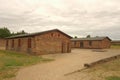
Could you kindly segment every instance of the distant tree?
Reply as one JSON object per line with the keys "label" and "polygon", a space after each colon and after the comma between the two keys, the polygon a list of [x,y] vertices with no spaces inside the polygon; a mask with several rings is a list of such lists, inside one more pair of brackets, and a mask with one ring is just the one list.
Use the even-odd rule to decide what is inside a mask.
{"label": "distant tree", "polygon": [[90,38],[91,36],[92,35],[87,35],[86,38]]}
{"label": "distant tree", "polygon": [[14,32],[11,34],[12,36],[24,34],[26,34],[28,33],[23,30],[15,33]]}
{"label": "distant tree", "polygon": [[5,27],[4,28],[0,28],[0,38],[3,38],[11,36],[11,33],[9,29]]}
{"label": "distant tree", "polygon": [[95,36],[98,37],[100,36]]}
{"label": "distant tree", "polygon": [[23,29],[21,32],[21,34],[27,34],[27,31],[26,33]]}
{"label": "distant tree", "polygon": [[76,35],[74,38],[78,38]]}
{"label": "distant tree", "polygon": [[28,33],[23,30],[15,33],[16,32],[12,32],[11,34],[11,32],[8,28],[4,27],[2,28],[0,28],[0,38],[3,38],[13,36],[22,34],[26,34]]}

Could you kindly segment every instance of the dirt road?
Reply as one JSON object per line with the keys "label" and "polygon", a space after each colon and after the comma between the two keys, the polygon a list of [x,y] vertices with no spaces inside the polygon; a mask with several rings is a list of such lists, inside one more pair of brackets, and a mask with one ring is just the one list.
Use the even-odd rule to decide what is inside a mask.
{"label": "dirt road", "polygon": [[[120,54],[120,50],[108,50],[105,52],[93,52],[92,50],[82,49],[76,49],[72,50],[72,53],[58,54],[46,55],[42,57],[56,58],[54,59],[56,60],[48,63],[46,63],[40,64],[28,67],[21,69],[20,70],[17,75],[16,78],[16,80],[67,80],[65,76],[64,75],[75,71],[83,68],[84,67],[83,64],[86,63],[90,63],[98,60],[104,58]],[[73,79],[71,78],[71,80],[75,80]]]}

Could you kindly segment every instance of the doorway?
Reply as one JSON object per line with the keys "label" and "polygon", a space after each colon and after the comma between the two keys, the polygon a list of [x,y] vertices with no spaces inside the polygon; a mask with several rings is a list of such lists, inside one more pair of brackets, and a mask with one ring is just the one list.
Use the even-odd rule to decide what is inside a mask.
{"label": "doorway", "polygon": [[32,43],[31,38],[28,38],[28,45],[27,43],[28,47],[28,51],[27,49],[28,53],[31,53]]}
{"label": "doorway", "polygon": [[71,44],[67,43],[67,51],[69,54],[70,50],[70,45]]}
{"label": "doorway", "polygon": [[65,44],[66,43],[62,42],[62,47],[61,52],[64,53],[65,53]]}
{"label": "doorway", "polygon": [[83,48],[84,46],[83,42],[80,42],[80,48]]}

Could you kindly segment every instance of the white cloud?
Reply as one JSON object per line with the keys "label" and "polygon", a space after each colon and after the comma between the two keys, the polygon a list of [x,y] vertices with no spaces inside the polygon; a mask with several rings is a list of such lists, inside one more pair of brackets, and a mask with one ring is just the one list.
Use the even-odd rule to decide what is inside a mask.
{"label": "white cloud", "polygon": [[119,33],[120,35],[119,29],[120,31],[120,0],[0,0],[0,25],[1,27],[5,26],[9,27],[12,31],[21,30],[23,29],[28,32],[35,32],[49,29],[58,28],[62,30],[71,35],[86,36],[87,34],[96,35],[107,35],[114,39],[118,39],[120,37]]}

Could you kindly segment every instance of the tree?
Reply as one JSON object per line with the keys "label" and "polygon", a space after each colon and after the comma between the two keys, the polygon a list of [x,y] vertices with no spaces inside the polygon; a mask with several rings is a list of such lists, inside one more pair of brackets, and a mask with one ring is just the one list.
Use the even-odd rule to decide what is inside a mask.
{"label": "tree", "polygon": [[77,38],[77,36],[73,37],[76,38]]}
{"label": "tree", "polygon": [[23,30],[15,33],[13,32],[11,33],[9,29],[5,27],[4,28],[0,28],[0,38],[3,38],[13,36],[23,34],[28,34]]}
{"label": "tree", "polygon": [[91,36],[92,35],[87,35],[86,38],[90,38]]}
{"label": "tree", "polygon": [[13,31],[11,35],[12,35],[12,36],[24,34],[28,34],[23,30],[15,33]]}
{"label": "tree", "polygon": [[4,28],[0,28],[0,38],[3,38],[11,36],[11,33],[9,29],[5,27]]}

